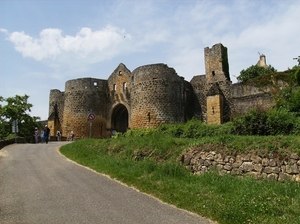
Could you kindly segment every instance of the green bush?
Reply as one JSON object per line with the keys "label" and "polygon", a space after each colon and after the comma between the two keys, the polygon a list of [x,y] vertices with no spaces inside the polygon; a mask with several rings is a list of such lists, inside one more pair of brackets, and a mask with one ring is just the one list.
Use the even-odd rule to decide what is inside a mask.
{"label": "green bush", "polygon": [[239,77],[238,75],[237,80],[240,82],[244,82],[257,77],[261,75],[273,73],[271,72],[276,72],[276,70],[271,66],[267,67],[267,68],[256,65],[253,65],[248,68],[244,70],[241,71]]}
{"label": "green bush", "polygon": [[228,134],[232,133],[233,126],[231,122],[224,124],[220,125],[212,124],[207,124],[201,121],[196,119],[193,119],[184,124],[183,123],[179,124],[165,124],[159,127],[158,128],[158,132],[174,137],[189,138],[199,138],[204,137],[215,136],[224,134]]}
{"label": "green bush", "polygon": [[300,84],[300,67],[298,67],[295,72],[294,75],[296,81],[299,86]]}
{"label": "green bush", "polygon": [[292,113],[285,109],[273,109],[268,111],[256,110],[250,110],[246,115],[233,118],[233,133],[240,135],[286,135],[299,133],[300,121],[299,117],[297,119],[296,113]]}
{"label": "green bush", "polygon": [[274,109],[269,111],[268,110],[266,124],[267,134],[270,135],[278,135],[280,134],[287,135],[292,133],[294,126],[294,122],[296,118],[293,113],[291,113],[286,110],[276,110]]}
{"label": "green bush", "polygon": [[267,135],[267,126],[266,128],[267,115],[265,111],[261,110],[254,110],[254,109],[249,111],[246,115],[233,118],[234,133],[236,134],[243,135]]}
{"label": "green bush", "polygon": [[299,114],[300,110],[300,88],[298,88],[294,91],[293,91],[288,101],[288,108],[290,112],[298,112]]}

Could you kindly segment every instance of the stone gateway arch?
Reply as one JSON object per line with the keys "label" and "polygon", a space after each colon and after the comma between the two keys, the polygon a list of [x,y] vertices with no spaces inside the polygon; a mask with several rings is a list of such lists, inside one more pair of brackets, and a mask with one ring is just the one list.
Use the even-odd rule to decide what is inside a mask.
{"label": "stone gateway arch", "polygon": [[128,111],[126,107],[124,105],[120,104],[114,108],[111,118],[111,129],[117,131],[117,132],[121,132],[123,133],[127,131],[129,122],[128,121]]}

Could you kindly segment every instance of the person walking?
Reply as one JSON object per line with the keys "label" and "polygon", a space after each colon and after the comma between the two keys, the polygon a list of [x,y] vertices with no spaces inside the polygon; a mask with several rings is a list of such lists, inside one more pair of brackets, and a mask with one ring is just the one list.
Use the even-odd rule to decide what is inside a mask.
{"label": "person walking", "polygon": [[57,139],[57,141],[61,141],[61,133],[58,129],[56,133]]}
{"label": "person walking", "polygon": [[50,130],[47,125],[45,125],[44,132],[44,139],[46,144],[48,144],[49,137],[50,131]]}
{"label": "person walking", "polygon": [[34,135],[35,139],[35,143],[38,143],[39,132],[37,127],[35,127]]}
{"label": "person walking", "polygon": [[42,144],[43,144],[45,140],[44,139],[44,130],[41,130],[41,131],[40,135]]}
{"label": "person walking", "polygon": [[72,130],[70,136],[70,141],[73,141],[75,136],[74,132]]}

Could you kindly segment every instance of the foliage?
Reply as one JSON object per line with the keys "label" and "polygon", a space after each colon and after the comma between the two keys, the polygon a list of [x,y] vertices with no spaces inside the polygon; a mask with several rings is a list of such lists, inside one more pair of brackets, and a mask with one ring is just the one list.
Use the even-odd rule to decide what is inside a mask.
{"label": "foliage", "polygon": [[16,120],[18,121],[18,130],[19,128],[18,136],[23,137],[32,136],[35,127],[39,127],[40,125],[38,121],[41,118],[37,117],[32,117],[27,113],[31,111],[32,104],[27,102],[29,97],[26,93],[23,97],[18,95],[6,98],[0,97],[0,101],[6,103],[5,105],[0,107],[0,139],[4,139],[11,134],[11,130],[12,122]]}
{"label": "foliage", "polygon": [[300,131],[298,126],[296,125],[300,118],[296,116],[296,113],[292,113],[285,109],[274,109],[267,111],[260,110],[256,110],[252,109],[246,115],[235,117],[233,119],[234,133],[240,135],[286,135],[296,133]]}
{"label": "foliage", "polygon": [[295,67],[294,77],[298,85],[300,85],[300,67],[299,65],[296,69]]}
{"label": "foliage", "polygon": [[172,124],[164,124],[155,129],[132,129],[126,132],[125,136],[129,137],[130,136],[139,137],[153,135],[151,134],[158,133],[163,134],[169,136],[180,138],[197,138],[207,136],[212,136],[218,134],[225,133],[223,134],[230,133],[230,129],[228,124],[222,125],[208,125],[199,120],[195,119],[192,119],[186,123]]}
{"label": "foliage", "polygon": [[256,65],[253,65],[248,68],[244,70],[244,68],[240,73],[240,74],[237,78],[238,81],[241,82],[245,82],[251,79],[255,78],[259,76],[268,74],[276,72],[276,69],[270,65],[267,68]]}
{"label": "foliage", "polygon": [[244,135],[266,135],[267,131],[266,129],[266,125],[267,115],[265,111],[259,110],[250,110],[246,115],[234,117],[233,119],[234,131],[235,134]]}
{"label": "foliage", "polygon": [[193,119],[184,124],[165,124],[158,127],[158,131],[162,133],[173,137],[190,138],[196,138],[226,134],[230,134],[232,130],[232,123],[226,123],[222,125],[217,125],[211,124],[209,125],[201,121],[196,119]]}
{"label": "foliage", "polygon": [[295,88],[290,87],[286,87],[276,94],[275,98],[274,96],[276,102],[275,107],[277,109],[285,109],[289,111],[290,112],[294,112],[299,114],[300,110],[300,89],[299,87]]}

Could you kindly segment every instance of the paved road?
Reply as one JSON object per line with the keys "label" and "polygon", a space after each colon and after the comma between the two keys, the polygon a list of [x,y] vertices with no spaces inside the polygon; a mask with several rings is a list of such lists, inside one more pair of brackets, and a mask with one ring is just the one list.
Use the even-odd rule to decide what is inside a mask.
{"label": "paved road", "polygon": [[58,147],[68,142],[51,142],[48,144],[14,144],[6,147],[0,150],[0,223],[21,223],[32,224],[36,223],[41,224],[53,223],[62,224],[73,223],[102,223],[109,224],[120,223],[124,224],[145,223],[182,223],[186,224],[193,223],[202,224],[213,223],[201,217],[173,207],[145,194],[139,192],[105,176],[83,167],[76,164],[67,159],[58,152]]}

